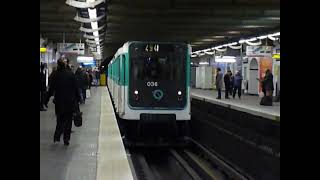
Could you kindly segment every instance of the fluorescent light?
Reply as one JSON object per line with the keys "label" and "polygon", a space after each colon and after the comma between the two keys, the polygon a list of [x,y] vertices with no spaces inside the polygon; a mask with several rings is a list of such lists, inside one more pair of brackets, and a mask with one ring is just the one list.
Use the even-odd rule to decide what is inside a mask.
{"label": "fluorescent light", "polygon": [[208,65],[210,63],[206,62],[201,62],[198,64],[203,65]]}
{"label": "fluorescent light", "polygon": [[273,41],[277,40],[278,38],[273,37],[272,35],[268,35],[268,38],[272,40]]}
{"label": "fluorescent light", "polygon": [[256,38],[260,39],[264,39],[268,37],[267,35],[263,35]]}
{"label": "fluorescent light", "polygon": [[215,61],[218,62],[227,62],[232,63],[236,62],[236,60],[232,58],[216,58]]}
{"label": "fluorescent light", "polygon": [[237,45],[239,43],[235,42],[232,42],[234,43],[229,43],[228,46],[233,45]]}
{"label": "fluorescent light", "polygon": [[99,31],[94,31],[93,34],[95,36],[99,36]]}
{"label": "fluorescent light", "polygon": [[228,62],[232,63],[236,62],[236,60],[234,56],[223,56],[222,58],[216,57],[215,60],[217,62]]}
{"label": "fluorescent light", "polygon": [[91,22],[91,25],[92,29],[98,29],[98,23],[96,22]]}
{"label": "fluorescent light", "polygon": [[238,41],[240,42],[238,43],[242,44],[246,41],[243,39],[242,39]]}
{"label": "fluorescent light", "polygon": [[256,41],[258,39],[255,37],[253,38],[251,38],[246,41],[252,42],[250,41]]}
{"label": "fluorescent light", "polygon": [[223,58],[228,58],[235,59],[237,57],[233,56],[223,56]]}
{"label": "fluorescent light", "polygon": [[273,36],[280,36],[280,32],[278,32],[273,34],[271,35]]}
{"label": "fluorescent light", "polygon": [[97,17],[96,8],[93,9],[89,8],[88,7],[89,18],[92,19],[96,19]]}

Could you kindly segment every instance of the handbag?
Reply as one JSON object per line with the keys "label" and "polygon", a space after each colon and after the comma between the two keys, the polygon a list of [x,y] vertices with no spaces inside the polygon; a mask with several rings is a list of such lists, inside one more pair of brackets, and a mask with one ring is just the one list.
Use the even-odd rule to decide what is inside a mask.
{"label": "handbag", "polygon": [[77,127],[81,127],[82,125],[82,112],[75,112],[74,115],[74,125]]}
{"label": "handbag", "polygon": [[74,125],[77,127],[81,127],[82,125],[82,112],[80,112],[79,104],[76,103],[75,106],[75,112],[73,114]]}

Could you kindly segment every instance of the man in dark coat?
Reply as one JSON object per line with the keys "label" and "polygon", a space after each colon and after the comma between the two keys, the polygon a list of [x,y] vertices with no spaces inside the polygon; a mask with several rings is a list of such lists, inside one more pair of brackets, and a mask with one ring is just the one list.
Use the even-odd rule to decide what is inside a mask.
{"label": "man in dark coat", "polygon": [[45,67],[43,63],[41,63],[40,70],[40,111],[46,111],[46,110],[44,107],[45,101],[46,89],[47,91],[46,86],[46,74],[44,73]]}
{"label": "man in dark coat", "polygon": [[84,81],[84,77],[82,72],[82,68],[80,67],[78,67],[75,73],[77,84],[78,88],[78,92],[80,96],[81,99],[80,102],[82,104],[84,103],[84,99],[83,92],[85,82]]}
{"label": "man in dark coat", "polygon": [[230,88],[230,79],[231,81],[230,76],[230,72],[232,71],[228,71],[225,75],[224,77],[225,91],[225,99],[229,99],[228,94],[229,96]]}
{"label": "man in dark coat", "polygon": [[233,94],[233,98],[235,98],[235,95],[238,90],[238,96],[240,100],[241,97],[241,91],[242,87],[241,89],[242,81],[242,77],[240,73],[241,72],[237,72],[235,76],[234,77]]}
{"label": "man in dark coat", "polygon": [[66,66],[66,62],[65,62],[60,59],[58,61],[58,66],[57,71],[52,79],[51,86],[50,84],[48,96],[46,101],[46,105],[48,103],[51,96],[54,95],[55,103],[55,111],[57,118],[57,122],[56,129],[54,135],[54,142],[59,141],[62,134],[63,134],[64,145],[69,145],[70,136],[72,125],[72,118],[77,106],[76,106],[80,99],[78,92],[77,84],[75,76],[71,71],[67,70]]}
{"label": "man in dark coat", "polygon": [[223,83],[222,81],[223,77],[223,73],[222,73],[220,68],[217,68],[216,81],[216,87],[218,91],[218,97],[215,99],[221,99],[221,95],[222,83]]}

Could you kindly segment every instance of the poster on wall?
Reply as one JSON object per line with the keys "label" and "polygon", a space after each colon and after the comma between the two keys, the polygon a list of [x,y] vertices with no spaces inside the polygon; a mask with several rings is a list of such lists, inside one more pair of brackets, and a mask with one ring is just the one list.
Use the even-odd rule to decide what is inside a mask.
{"label": "poster on wall", "polygon": [[[271,57],[260,57],[260,64],[259,62],[260,66],[259,68],[260,72],[259,75],[259,79],[263,79],[265,77],[265,73],[268,68],[272,73],[273,61]],[[262,83],[259,83],[259,93],[262,92]]]}

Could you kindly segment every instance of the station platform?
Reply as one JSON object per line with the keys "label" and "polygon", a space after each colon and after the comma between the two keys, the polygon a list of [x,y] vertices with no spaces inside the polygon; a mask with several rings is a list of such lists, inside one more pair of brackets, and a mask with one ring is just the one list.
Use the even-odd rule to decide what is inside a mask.
{"label": "station platform", "polygon": [[47,111],[40,112],[40,180],[100,180],[104,179],[113,180],[133,180],[133,176],[130,167],[130,163],[127,157],[111,102],[108,91],[106,87],[91,87],[91,97],[86,100],[86,104],[79,106],[83,114],[83,123],[82,127],[73,127],[69,146],[64,146],[62,138],[60,143],[53,144],[53,136],[56,124],[56,117],[54,111],[54,105],[51,100]]}
{"label": "station platform", "polygon": [[243,94],[239,100],[237,94],[234,100],[229,94],[229,99],[225,99],[224,96],[225,94],[223,90],[222,93],[222,98],[220,99],[216,99],[217,95],[218,97],[218,92],[215,90],[205,90],[201,89],[191,88],[191,98],[192,98],[222,106],[228,108],[247,113],[257,116],[260,116],[264,118],[280,122],[280,102],[273,102],[273,106],[263,106],[259,104],[261,98],[257,96],[254,96]]}

